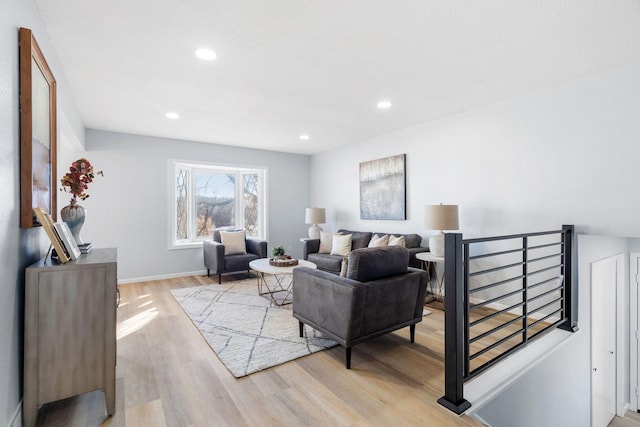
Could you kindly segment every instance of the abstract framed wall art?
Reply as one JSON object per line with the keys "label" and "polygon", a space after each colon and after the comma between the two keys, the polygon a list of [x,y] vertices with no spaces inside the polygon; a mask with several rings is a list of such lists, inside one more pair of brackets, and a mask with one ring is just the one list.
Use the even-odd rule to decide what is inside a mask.
{"label": "abstract framed wall art", "polygon": [[20,174],[21,186],[20,227],[29,228],[40,224],[34,212],[33,208],[41,208],[50,213],[55,221],[57,212],[56,199],[56,164],[57,142],[56,81],[31,31],[26,28],[19,28],[20,68],[20,142],[21,170]]}
{"label": "abstract framed wall art", "polygon": [[360,163],[359,179],[360,185],[360,218],[374,220],[406,220],[406,177],[405,172],[406,154],[384,158]]}

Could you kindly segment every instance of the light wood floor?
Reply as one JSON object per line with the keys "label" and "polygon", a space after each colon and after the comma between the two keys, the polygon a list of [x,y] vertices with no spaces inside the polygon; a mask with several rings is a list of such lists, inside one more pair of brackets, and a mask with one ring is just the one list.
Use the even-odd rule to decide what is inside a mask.
{"label": "light wood floor", "polygon": [[[353,350],[351,371],[344,368],[344,349],[339,346],[239,379],[234,378],[216,356],[170,294],[169,289],[216,283],[217,279],[201,276],[120,285],[121,303],[118,312],[116,414],[107,419],[102,392],[94,392],[46,405],[41,408],[38,421],[39,426],[400,426],[426,425],[431,426],[482,426],[467,416],[459,417],[437,404],[436,400],[443,395],[443,312],[436,310],[417,326],[415,343],[411,345],[407,328],[357,346]],[[226,279],[239,279],[242,275]]]}
{"label": "light wood floor", "polygon": [[640,413],[628,410],[627,410],[624,417],[615,417],[610,423],[608,427],[640,427]]}

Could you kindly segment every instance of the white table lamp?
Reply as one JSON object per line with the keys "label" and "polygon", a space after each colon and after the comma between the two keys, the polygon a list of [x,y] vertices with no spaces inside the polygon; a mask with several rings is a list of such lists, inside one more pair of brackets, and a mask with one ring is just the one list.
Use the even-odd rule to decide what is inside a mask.
{"label": "white table lamp", "polygon": [[425,206],[425,228],[431,230],[439,230],[439,233],[430,237],[429,242],[429,248],[431,253],[436,256],[440,257],[444,256],[444,230],[459,230],[458,205],[441,205],[429,205]]}
{"label": "white table lamp", "polygon": [[312,208],[306,208],[305,217],[305,224],[313,224],[308,230],[310,238],[315,239],[319,239],[322,228],[316,224],[326,223],[325,208]]}

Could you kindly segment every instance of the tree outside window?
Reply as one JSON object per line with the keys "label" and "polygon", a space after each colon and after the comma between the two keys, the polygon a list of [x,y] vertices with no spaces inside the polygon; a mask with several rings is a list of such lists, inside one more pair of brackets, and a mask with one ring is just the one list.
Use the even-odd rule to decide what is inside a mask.
{"label": "tree outside window", "polygon": [[209,238],[215,229],[243,229],[248,236],[264,238],[266,233],[263,228],[264,219],[264,178],[266,171],[261,169],[235,168],[197,164],[179,163],[175,162],[174,166],[175,174],[175,242],[191,242]]}

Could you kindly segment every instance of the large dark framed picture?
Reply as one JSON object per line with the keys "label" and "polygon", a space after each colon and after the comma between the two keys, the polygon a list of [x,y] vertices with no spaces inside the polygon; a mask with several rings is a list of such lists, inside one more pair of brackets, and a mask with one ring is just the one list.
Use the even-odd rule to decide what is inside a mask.
{"label": "large dark framed picture", "polygon": [[19,28],[20,70],[20,123],[21,169],[20,173],[21,185],[20,226],[26,229],[40,224],[32,209],[37,207],[46,210],[56,220],[57,211],[56,200],[56,148],[57,144],[56,109],[56,81],[31,31],[26,28]]}
{"label": "large dark framed picture", "polygon": [[405,154],[360,163],[359,179],[360,183],[360,218],[375,220],[406,220],[406,199]]}

